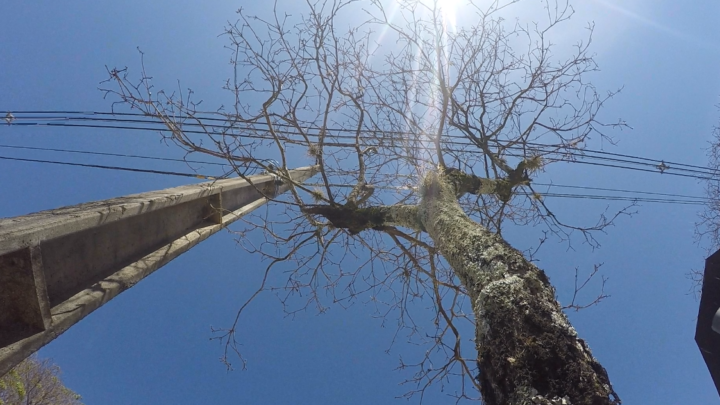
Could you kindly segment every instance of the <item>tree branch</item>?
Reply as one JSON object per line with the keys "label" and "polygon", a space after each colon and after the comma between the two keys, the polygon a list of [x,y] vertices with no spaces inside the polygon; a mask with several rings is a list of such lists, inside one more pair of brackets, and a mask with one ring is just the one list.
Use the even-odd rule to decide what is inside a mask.
{"label": "tree branch", "polygon": [[349,206],[309,205],[302,208],[303,212],[324,217],[336,228],[346,229],[353,235],[367,229],[374,229],[389,226],[401,226],[417,231],[424,231],[424,228],[418,217],[417,206],[411,205],[377,206],[379,207],[356,208]]}

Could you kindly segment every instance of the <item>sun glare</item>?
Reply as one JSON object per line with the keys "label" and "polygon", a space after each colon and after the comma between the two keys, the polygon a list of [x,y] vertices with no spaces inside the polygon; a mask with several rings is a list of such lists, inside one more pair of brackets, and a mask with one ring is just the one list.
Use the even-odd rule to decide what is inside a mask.
{"label": "sun glare", "polygon": [[430,8],[438,8],[447,26],[454,30],[456,26],[457,9],[461,2],[461,0],[421,0],[421,3]]}
{"label": "sun glare", "polygon": [[[432,19],[432,13],[437,13],[443,31],[447,33],[457,33],[457,23],[459,8],[469,0],[389,0],[387,4],[387,18],[392,22],[403,21],[403,13],[418,13],[412,18],[418,18],[427,22]],[[427,125],[426,130],[419,134],[417,128],[407,127],[408,145],[415,145],[419,143],[423,145],[415,152],[419,155],[426,155],[421,157],[421,161],[427,162],[435,160],[431,155],[435,147],[432,138],[436,130],[438,109],[429,106],[440,104],[439,93],[424,88],[420,91],[432,98],[418,105],[407,106],[412,110],[417,113],[419,109],[427,108],[428,110],[421,114],[422,125]],[[386,26],[379,31],[376,43],[378,47],[383,43],[390,47],[394,40],[386,38],[392,31]],[[432,170],[423,164],[415,167],[417,178],[422,178],[427,170]],[[419,29],[424,34],[430,35],[430,31]],[[443,35],[443,41],[447,41],[447,35]],[[443,43],[441,47],[447,45]],[[421,54],[415,56],[419,58]]]}

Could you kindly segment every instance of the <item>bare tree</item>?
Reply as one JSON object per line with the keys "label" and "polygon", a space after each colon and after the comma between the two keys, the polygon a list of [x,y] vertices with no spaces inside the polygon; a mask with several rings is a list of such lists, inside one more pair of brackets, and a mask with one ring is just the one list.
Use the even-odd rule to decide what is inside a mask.
{"label": "bare tree", "polygon": [[[697,225],[697,234],[698,240],[706,236],[709,240],[711,252],[720,247],[720,183],[715,176],[707,179],[706,184],[706,194],[709,199],[704,211],[700,215],[700,220]],[[708,159],[708,167],[717,174],[720,169],[720,124],[713,129],[713,139],[710,144],[707,151]]]}
{"label": "bare tree", "polygon": [[65,386],[60,379],[60,368],[48,359],[38,360],[35,356],[31,356],[19,364],[8,373],[0,379],[0,405],[81,405],[80,396]]}
{"label": "bare tree", "polygon": [[[588,50],[592,33],[568,49],[556,48],[549,39],[554,29],[570,18],[574,10],[562,0],[544,0],[544,14],[531,23],[506,18],[519,1],[468,2],[461,12],[472,23],[451,28],[440,1],[310,1],[301,17],[285,14],[276,6],[270,18],[250,16],[239,9],[239,21],[226,28],[235,76],[224,85],[232,96],[232,105],[211,113],[201,111],[189,94],[155,91],[143,64],[140,81],[133,81],[124,69],[108,69],[115,86],[105,91],[119,97],[119,103],[167,124],[163,136],[188,151],[226,159],[240,177],[258,167],[290,183],[287,169],[310,162],[320,168],[317,184],[295,184],[289,195],[274,200],[283,210],[272,218],[250,217],[239,241],[250,251],[271,260],[257,293],[274,289],[290,312],[315,305],[322,312],[328,304],[346,304],[366,296],[414,339],[430,346],[418,361],[401,364],[414,370],[410,395],[423,393],[432,383],[458,382],[457,398],[481,397],[486,404],[620,404],[604,369],[568,321],[545,274],[501,237],[504,225],[546,226],[548,234],[569,241],[576,235],[591,246],[598,246],[593,234],[609,225],[616,216],[603,216],[592,226],[569,225],[553,212],[531,181],[549,163],[574,159],[591,135],[604,137],[597,113],[612,94],[600,95],[586,77],[598,69]],[[415,324],[413,303],[430,299],[433,304],[433,325]],[[216,331],[228,351],[237,351],[236,330],[245,303],[231,327]],[[282,262],[293,268],[283,285],[270,285],[269,273]],[[260,244],[245,236],[251,231],[263,232]],[[349,269],[347,258],[360,264]],[[572,309],[583,307],[573,299]],[[419,333],[429,326],[433,333]]]}
{"label": "bare tree", "polygon": [[[720,248],[720,182],[717,175],[720,171],[720,124],[713,129],[713,138],[707,149],[708,164],[708,168],[714,175],[705,178],[705,193],[707,197],[704,208],[699,214],[699,219],[695,225],[695,233],[696,243],[703,245],[706,249],[706,253],[710,255]],[[691,283],[690,290],[698,301],[701,296],[704,277],[704,271],[701,269],[691,269],[685,274]]]}

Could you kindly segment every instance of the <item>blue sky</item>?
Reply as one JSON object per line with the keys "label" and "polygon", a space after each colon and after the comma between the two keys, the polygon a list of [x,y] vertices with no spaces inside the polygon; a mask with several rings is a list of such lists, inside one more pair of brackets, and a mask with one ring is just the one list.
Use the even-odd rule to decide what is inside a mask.
{"label": "blue sky", "polygon": [[[407,388],[397,385],[408,376],[395,370],[399,355],[411,356],[416,348],[396,345],[387,353],[395,329],[383,328],[370,307],[358,304],[346,310],[336,306],[321,316],[310,311],[286,318],[276,298],[268,294],[256,301],[242,322],[242,339],[249,370],[228,373],[218,359],[223,352],[216,342],[209,341],[211,326],[228,326],[237,308],[256,288],[264,265],[235,245],[234,236],[223,231],[101,308],[42,350],[39,355],[53,358],[63,369],[65,382],[84,397],[87,404],[216,403],[242,404],[397,403]],[[146,65],[158,88],[190,87],[212,110],[226,99],[220,88],[231,73],[222,28],[240,6],[267,12],[272,3],[205,2],[190,0],[183,2],[65,2],[4,0],[0,17],[0,110],[59,110],[108,111],[110,103],[97,88],[107,76],[105,66],[139,68],[138,46],[145,52]],[[706,251],[693,242],[698,206],[641,203],[633,218],[623,218],[600,239],[601,249],[568,251],[565,244],[552,244],[541,250],[539,266],[546,270],[557,287],[561,302],[569,300],[575,267],[585,271],[602,262],[610,297],[598,306],[570,315],[574,325],[606,369],[625,404],[717,404],[717,394],[693,339],[697,306],[686,272],[702,268]],[[665,0],[586,0],[577,4],[577,12],[563,36],[579,38],[587,21],[595,21],[594,49],[601,71],[592,77],[598,89],[624,88],[602,113],[609,121],[621,117],[634,129],[613,133],[618,145],[589,145],[607,151],[699,165],[706,164],[705,149],[720,115],[716,107],[720,93],[720,49],[717,24],[720,4],[710,1],[680,2]],[[186,178],[0,160],[0,216],[14,216],[60,206],[186,184]],[[22,145],[181,157],[180,151],[166,146],[153,132],[66,128],[1,126],[0,145]],[[703,184],[693,179],[615,169],[559,165],[546,172],[541,180],[569,184],[702,196]],[[570,220],[591,222],[608,204],[567,199],[552,202]],[[175,165],[83,156],[81,161],[172,170],[188,169]],[[78,157],[0,147],[0,156],[79,161]],[[521,250],[538,240],[533,230],[509,229],[506,238]],[[427,401],[451,401],[436,389]],[[297,13],[296,2],[280,1],[281,6]]]}

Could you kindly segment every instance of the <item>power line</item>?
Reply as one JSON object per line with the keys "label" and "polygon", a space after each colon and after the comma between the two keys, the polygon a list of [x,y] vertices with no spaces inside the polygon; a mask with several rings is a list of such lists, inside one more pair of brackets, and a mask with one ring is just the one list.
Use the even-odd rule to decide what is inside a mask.
{"label": "power line", "polygon": [[[605,167],[618,168],[620,169],[637,171],[653,173],[657,173],[659,171],[651,169],[631,167],[627,166],[608,164],[595,162],[573,161],[568,161],[573,163]],[[670,176],[676,176],[681,177],[692,178],[700,180],[711,180],[714,178],[711,176],[705,176],[695,175],[680,173],[660,173]]]}
{"label": "power line", "polygon": [[[564,185],[555,184],[539,183],[537,185],[596,190],[669,196],[696,199],[692,200],[622,196],[578,194],[566,193],[542,193],[540,197],[604,200],[617,201],[640,202],[687,205],[704,205],[708,198],[674,194],[648,192],[605,188]],[[84,167],[136,172],[168,175],[188,177],[204,179],[219,179],[220,177],[198,174],[135,168],[128,167],[114,166],[68,162],[0,156],[0,159],[5,160],[30,162]],[[405,187],[379,186],[375,188],[388,189],[408,189]],[[349,188],[354,186],[343,184],[330,184],[331,187],[345,187]],[[307,186],[323,186],[323,184],[315,183],[311,183]]]}
{"label": "power line", "polygon": [[602,191],[607,191],[625,193],[631,193],[649,195],[654,195],[686,198],[702,200],[708,200],[708,197],[702,197],[686,195],[667,193],[662,193],[642,191],[622,189],[603,188],[599,187],[580,186],[568,185],[549,183],[539,183],[533,182],[532,185],[545,186],[563,188],[580,189]]}
{"label": "power line", "polygon": [[558,193],[542,193],[541,196],[543,198],[547,197],[564,198],[584,199],[603,200],[639,202],[674,204],[687,205],[705,205],[706,203],[702,201],[683,200],[679,199],[657,198],[622,196],[598,195],[592,195],[574,194],[568,193],[564,194]]}
{"label": "power line", "polygon": [[[567,193],[541,193],[542,197],[585,199],[657,203],[688,205],[704,205],[707,198],[675,194],[661,193],[605,188],[577,186],[542,183],[537,183],[537,185],[548,186],[618,192],[657,195],[687,198],[695,199],[690,200],[663,198],[657,198],[622,196],[577,194]],[[9,157],[0,155],[0,159],[5,160],[64,165],[136,172],[168,175],[190,177],[204,179],[217,179],[221,177],[198,174],[127,167],[90,164],[81,163]],[[406,187],[378,186],[375,188],[386,189],[407,189]],[[354,186],[343,184],[330,184],[331,187],[345,187],[349,188]],[[316,183],[312,183],[307,186],[323,186],[322,184]]]}
{"label": "power line", "polygon": [[[151,123],[165,126],[164,122],[154,116],[140,113],[103,112],[93,111],[54,111],[48,110],[26,111],[4,111],[0,110],[0,114],[66,114],[85,115],[80,117],[59,117],[52,115],[42,115],[38,117],[29,116],[13,117],[13,120],[21,119],[70,120],[76,119],[81,120],[93,120],[113,122],[122,122]],[[565,149],[576,149],[583,154],[587,153],[648,161],[653,165],[657,162],[663,162],[669,165],[693,168],[703,170],[710,170],[706,167],[670,161],[664,161],[656,159],[592,149],[584,148],[573,148],[566,145],[555,145],[561,146]],[[181,117],[185,120],[209,121],[226,123],[233,122],[233,126],[239,122],[247,121],[235,117],[231,114],[225,114],[214,112],[202,112],[197,115]],[[368,132],[379,132],[403,137],[414,134],[400,131],[374,130],[364,129]],[[338,133],[355,133],[354,129],[340,128],[325,128],[325,132]],[[92,118],[93,115],[102,116],[142,117],[146,119],[140,119]],[[466,136],[450,134],[445,134],[446,138],[467,140]],[[553,145],[525,142],[526,145],[538,147],[553,147]],[[334,137],[341,139],[355,139],[355,136],[339,135]],[[273,124],[280,127],[296,128],[294,126],[287,124]],[[201,126],[201,123],[183,123],[184,126]],[[472,142],[454,142],[462,145],[473,146]],[[228,128],[220,125],[202,125],[213,128],[217,127]],[[225,118],[213,118],[206,115],[218,115]],[[268,126],[264,122],[262,123],[253,123],[253,125]],[[258,129],[247,127],[237,127],[241,129]],[[312,125],[307,125],[308,132]],[[287,130],[280,133],[289,133]],[[198,132],[205,134],[204,130]],[[159,130],[167,130],[166,127]],[[313,136],[317,134],[307,134]],[[513,147],[509,149],[518,149]]]}
{"label": "power line", "polygon": [[91,155],[108,156],[143,159],[165,161],[202,164],[221,166],[228,166],[228,163],[221,163],[190,160],[180,159],[141,155],[125,154],[80,150],[36,147],[0,144],[0,148],[22,149],[31,150],[49,151],[67,153],[86,154]]}
{"label": "power line", "polygon": [[[626,165],[609,164],[594,162],[588,162],[580,160],[572,160],[560,159],[557,161],[614,168],[652,173],[658,173],[657,166],[663,162],[658,160],[658,165],[654,165],[650,163],[638,162],[634,162],[627,160],[620,160],[627,163],[653,167],[653,168],[634,167]],[[660,173],[670,176],[674,176],[704,180],[711,180],[716,176],[716,172],[712,172],[707,167],[705,172],[696,170],[670,167]],[[116,129],[150,131],[167,131],[167,128],[134,127],[130,126],[115,126],[86,124],[48,123],[40,125],[46,126],[69,127],[99,128],[104,129]],[[266,140],[271,139],[265,136],[250,135],[224,134],[228,136],[241,137]],[[280,138],[283,142],[303,145],[305,143],[288,138]],[[185,134],[198,134],[207,135],[205,131],[182,130]],[[609,158],[588,156],[575,156],[581,158],[589,158],[601,160],[619,160]],[[326,145],[344,147],[350,147],[355,144],[341,144],[326,142]],[[673,173],[669,171],[671,168],[675,170],[700,174]],[[671,163],[675,166],[693,166],[678,163],[668,162],[663,163]],[[448,149],[447,152],[460,152],[456,149]],[[21,123],[16,125],[27,126],[36,124],[25,124]],[[374,146],[374,145],[366,143],[360,146]],[[648,160],[648,158],[639,158]]]}
{"label": "power line", "polygon": [[197,174],[168,171],[164,171],[151,169],[143,169],[127,167],[113,166],[68,162],[45,160],[21,158],[10,157],[4,156],[0,156],[0,159],[5,160],[20,161],[40,163],[74,166],[105,169],[137,172],[158,174],[178,176],[189,177],[204,179],[219,179],[219,177]]}
{"label": "power line", "polygon": [[[717,174],[706,167],[704,171],[674,167],[679,166],[691,167],[692,165],[656,160],[657,164],[645,162],[636,162],[625,159],[617,159],[600,156],[591,156],[583,154],[587,152],[600,153],[596,151],[579,150],[583,153],[554,152],[563,155],[569,155],[576,158],[583,159],[609,160],[624,163],[644,166],[653,168],[637,168],[625,165],[616,165],[578,160],[558,159],[558,161],[599,166],[654,173],[658,172],[658,167],[663,164],[672,163],[674,166],[668,166],[660,172],[668,175],[705,180],[710,180]],[[19,126],[37,126],[74,127],[109,129],[152,131],[169,131],[165,126],[161,128],[129,126],[62,123],[15,123]],[[227,134],[209,133],[209,135],[220,135],[253,139],[270,140],[271,137],[247,134]],[[325,142],[325,146],[336,147],[353,147],[355,144],[348,144]],[[280,140],[287,143],[304,145],[304,142],[281,136]],[[208,135],[206,131],[187,130],[183,128],[182,133]],[[670,173],[670,169],[699,174]],[[281,131],[275,133],[297,135],[296,133]],[[461,152],[460,150],[447,148],[446,152]],[[377,146],[369,143],[361,143],[361,146]],[[257,130],[253,128],[236,128],[234,129]],[[652,161],[648,158],[636,157],[639,159]],[[308,134],[308,136],[318,137],[318,134]],[[468,143],[462,143],[463,146],[473,146]],[[420,146],[419,148],[431,149],[428,147]],[[542,147],[550,147],[547,145],[538,145]],[[510,149],[517,149],[520,147],[510,147]],[[513,155],[509,156],[522,157],[521,155]],[[393,145],[399,148],[400,145]]]}
{"label": "power line", "polygon": [[[20,118],[6,111],[0,111],[0,114],[8,113],[8,122],[19,126],[58,126],[151,131],[169,131],[164,122],[155,117],[137,113],[119,113],[68,111],[21,111],[14,114],[21,114]],[[661,173],[669,175],[702,180],[712,180],[717,175],[716,171],[706,167],[596,150],[575,148],[575,152],[566,150],[554,151],[562,145],[550,145],[534,143],[525,143],[541,150],[545,147],[545,153],[555,153],[562,156],[557,161],[654,173]],[[253,126],[224,126],[196,123],[181,123],[182,131],[186,134],[217,135],[266,140],[274,139],[268,135],[226,133],[230,130],[237,131],[241,130],[255,132],[261,130]],[[454,148],[445,148],[446,152],[457,153],[480,153],[480,150],[460,151],[457,147],[474,146],[466,137],[455,135],[446,135],[451,139],[462,139],[466,142],[448,141],[444,143],[457,146]],[[296,131],[275,129],[275,134],[284,135],[279,139],[287,143],[305,145],[306,141],[300,141],[290,137],[301,135]],[[354,146],[355,136],[334,134],[327,135],[327,139],[352,139],[353,143],[324,142],[329,146],[345,147]],[[183,120],[203,120],[226,123],[233,120],[228,118],[199,117],[184,117]],[[211,129],[220,128],[222,132],[209,132],[205,130],[187,130],[186,126]],[[326,132],[349,133],[353,130],[339,128],[328,128]],[[72,120],[99,122],[103,125],[77,123]],[[385,133],[408,136],[411,134],[395,131],[386,131]],[[44,120],[48,122],[15,122],[15,120]],[[375,146],[363,138],[362,146]],[[403,145],[393,144],[396,140],[391,140],[389,147],[403,147]],[[59,114],[74,115],[83,115],[78,117],[56,116]],[[320,134],[306,133],[307,136],[319,138]],[[522,149],[522,146],[508,146],[507,149]],[[124,123],[133,125],[108,125],[111,123]],[[196,162],[205,164],[222,165],[218,163],[205,162]],[[159,126],[158,127],[138,126],[138,124]],[[286,124],[277,127],[295,128]],[[384,138],[377,138],[371,140],[382,142]],[[42,114],[38,116],[27,116],[27,114]],[[412,148],[425,148],[421,144]],[[126,157],[141,157],[137,155],[127,155]],[[511,156],[524,157],[520,155],[507,154]],[[135,118],[115,118],[118,116]],[[65,122],[49,122],[59,120]],[[266,127],[263,131],[269,131]],[[609,161],[614,163],[603,163]]]}
{"label": "power line", "polygon": [[[12,118],[13,125],[27,126],[32,125],[84,127],[135,130],[168,131],[166,124],[154,116],[138,113],[119,113],[97,112],[67,111],[16,111],[15,114],[22,114]],[[528,142],[524,144],[538,148],[552,149],[561,147],[565,151],[556,153],[582,159],[610,160],[615,162],[646,166],[655,170],[641,170],[649,172],[676,170],[711,176],[717,175],[715,171],[705,167],[681,163],[590,149],[575,148],[578,152],[571,152],[566,149],[573,149],[565,145],[551,145]],[[268,136],[260,136],[248,134],[237,134],[227,133],[228,130],[235,130],[258,131],[257,125],[264,127],[262,131],[268,131],[265,123],[253,123],[253,126],[242,126],[237,124],[243,121],[229,115],[213,113],[226,118],[215,118],[203,116],[211,113],[201,113],[201,115],[181,117],[181,127],[202,127],[215,130],[219,128],[221,132],[210,132],[209,135],[218,135],[233,136],[260,139],[272,139]],[[159,127],[129,126],[82,124],[70,122],[23,122],[13,123],[17,120],[73,121],[72,120],[133,124],[148,124],[161,126]],[[474,146],[465,136],[449,134],[444,137],[451,139],[460,139],[465,142],[445,141],[446,144],[461,146]],[[355,131],[343,128],[325,128],[326,133],[351,133]],[[231,122],[232,126],[185,122],[188,120],[206,121],[226,123]],[[355,140],[355,136],[334,134],[327,137],[333,139],[350,139]],[[396,135],[407,137],[410,133],[395,131],[381,131],[385,134]],[[189,134],[208,134],[206,130],[201,131],[189,130],[182,128],[183,132]],[[296,132],[275,129],[276,133],[284,135],[300,135]],[[78,117],[70,117],[56,116],[59,114],[68,114],[83,115]],[[310,125],[308,125],[307,136],[319,137],[319,134],[310,133]],[[277,127],[296,128],[287,124],[273,124]],[[143,119],[115,118],[116,116],[127,117],[139,117]],[[521,146],[509,146],[508,149],[521,149]],[[449,149],[448,152],[461,152],[457,149]],[[371,130],[365,129],[366,132],[381,132],[378,130]],[[26,116],[26,114],[42,114],[39,116]],[[627,168],[619,165],[606,167]],[[0,114],[11,114],[7,111],[0,111]],[[295,141],[284,137],[283,141]],[[707,177],[694,177],[706,180]],[[373,146],[368,143],[362,146]],[[98,118],[94,116],[105,117],[112,118]],[[678,173],[667,173],[673,175]]]}
{"label": "power line", "polygon": [[[615,192],[644,194],[655,195],[660,195],[680,198],[659,198],[611,195],[591,194],[555,193],[550,192],[544,193],[540,193],[540,197],[584,199],[619,201],[657,203],[688,205],[705,205],[709,199],[704,197],[690,196],[684,195],[636,191],[606,188],[599,188],[565,185],[557,185],[553,184],[553,186],[560,187],[584,189],[590,189]],[[372,188],[390,190],[410,190],[410,187],[396,186],[372,186]],[[353,188],[353,185],[343,184],[329,184],[330,187]],[[324,183],[305,183],[306,186],[313,187],[325,187]],[[526,194],[526,196],[532,198],[532,194]],[[541,184],[545,186],[550,184]]]}

